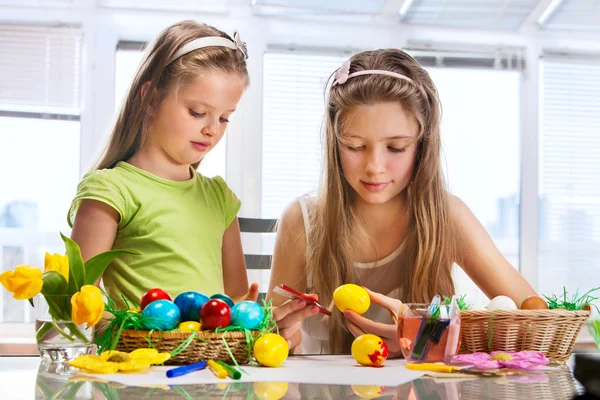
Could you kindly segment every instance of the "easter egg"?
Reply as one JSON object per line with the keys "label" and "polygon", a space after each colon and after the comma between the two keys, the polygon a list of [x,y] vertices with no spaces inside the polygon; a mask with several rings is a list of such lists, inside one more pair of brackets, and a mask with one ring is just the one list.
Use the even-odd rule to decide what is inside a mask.
{"label": "easter egg", "polygon": [[280,335],[273,333],[267,333],[256,340],[253,347],[254,352],[254,356],[261,365],[268,367],[276,367],[282,364],[287,358],[289,351],[288,345],[285,339]]}
{"label": "easter egg", "polygon": [[180,321],[180,310],[173,302],[166,300],[156,300],[146,306],[142,312],[144,319],[143,323],[145,328],[149,330],[171,330],[175,328]]}
{"label": "easter egg", "polygon": [[262,323],[264,316],[264,310],[258,303],[251,301],[242,301],[234,306],[231,311],[232,315],[232,324],[237,325],[248,330],[256,329]]}
{"label": "easter egg", "polygon": [[140,310],[144,310],[148,304],[158,300],[165,300],[172,301],[172,297],[168,293],[162,289],[158,288],[154,288],[149,290],[142,295],[140,302]]}
{"label": "easter egg", "polygon": [[333,299],[336,306],[340,311],[350,310],[360,314],[362,314],[367,311],[370,306],[370,297],[367,291],[363,287],[353,284],[346,284],[338,287],[333,294]]}
{"label": "easter egg", "polygon": [[380,396],[385,392],[386,388],[385,386],[369,385],[352,385],[351,387],[354,393],[361,398],[366,399],[373,399]]}
{"label": "easter egg", "polygon": [[234,303],[232,299],[228,296],[224,294],[215,294],[210,297],[212,299],[216,299],[224,301],[230,308],[233,308],[234,307]]}
{"label": "easter egg", "polygon": [[549,308],[547,302],[541,298],[537,296],[530,296],[523,301],[521,305],[521,309],[524,310],[532,310],[547,309]]}
{"label": "easter egg", "polygon": [[288,390],[288,382],[253,382],[253,390],[256,397],[261,400],[278,400],[285,396]]}
{"label": "easter egg", "polygon": [[178,327],[179,330],[184,332],[199,331],[201,330],[201,325],[199,322],[195,321],[184,321],[186,322],[181,322]]}
{"label": "easter egg", "polygon": [[219,327],[224,328],[231,324],[231,310],[227,303],[221,300],[215,299],[211,299],[203,305],[200,312],[201,318],[202,328],[206,330],[213,330]]}
{"label": "easter egg", "polygon": [[377,366],[383,363],[388,358],[388,349],[386,343],[378,336],[371,334],[363,334],[354,340],[351,347],[351,353],[355,360],[360,364],[366,366]]}
{"label": "easter egg", "polygon": [[506,296],[497,296],[491,300],[487,307],[486,307],[488,311],[505,310],[517,310],[517,306],[512,299]]}
{"label": "easter egg", "polygon": [[181,319],[184,321],[200,321],[200,309],[210,298],[203,294],[194,291],[190,291],[179,294],[175,299],[174,302],[179,308],[181,313]]}

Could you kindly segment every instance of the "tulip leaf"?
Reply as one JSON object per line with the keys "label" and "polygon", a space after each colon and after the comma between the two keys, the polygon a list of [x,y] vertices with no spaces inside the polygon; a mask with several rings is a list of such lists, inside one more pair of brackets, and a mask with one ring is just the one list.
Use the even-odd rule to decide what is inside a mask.
{"label": "tulip leaf", "polygon": [[84,284],[85,280],[85,271],[84,264],[79,247],[73,240],[65,236],[61,232],[61,237],[65,244],[66,248],[66,252],[69,262],[68,294],[73,294],[79,291]]}
{"label": "tulip leaf", "polygon": [[42,277],[43,281],[42,293],[46,295],[47,294],[54,295],[65,294],[68,284],[64,276],[60,273],[52,270],[43,273]]}
{"label": "tulip leaf", "polygon": [[89,285],[94,285],[96,281],[100,278],[110,263],[115,258],[120,255],[127,254],[131,254],[138,255],[139,253],[134,251],[128,250],[112,250],[97,255],[90,259],[85,263],[86,275],[84,280],[84,284]]}

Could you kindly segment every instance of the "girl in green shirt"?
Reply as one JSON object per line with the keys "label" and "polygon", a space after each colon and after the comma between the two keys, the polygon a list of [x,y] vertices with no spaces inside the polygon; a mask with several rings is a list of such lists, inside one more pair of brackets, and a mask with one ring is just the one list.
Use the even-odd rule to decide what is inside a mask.
{"label": "girl in green shirt", "polygon": [[115,123],[105,152],[93,170],[82,179],[68,214],[68,221],[72,228],[72,238],[79,244],[84,260],[111,249],[132,249],[140,254],[120,257],[108,267],[102,278],[107,294],[120,305],[122,297],[138,302],[143,292],[155,287],[163,288],[174,297],[185,291],[196,291],[209,295],[222,292],[235,299],[256,298],[258,287],[254,283],[249,290],[242,248],[237,214],[240,208],[240,201],[221,177],[207,178],[195,171],[200,162],[222,139],[230,118],[250,81],[246,65],[247,49],[236,32],[233,38],[213,27],[191,21],[183,21],[167,28],[148,46]]}

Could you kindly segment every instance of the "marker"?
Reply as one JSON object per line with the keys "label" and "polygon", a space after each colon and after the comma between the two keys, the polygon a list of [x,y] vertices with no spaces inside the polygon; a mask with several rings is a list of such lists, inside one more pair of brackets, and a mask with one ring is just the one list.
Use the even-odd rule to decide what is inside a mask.
{"label": "marker", "polygon": [[184,375],[192,372],[201,370],[206,368],[208,362],[204,361],[196,363],[182,366],[166,371],[166,375],[168,378],[172,378]]}
{"label": "marker", "polygon": [[460,367],[450,366],[441,364],[429,363],[423,363],[421,364],[406,364],[405,368],[412,370],[417,370],[434,372],[451,373],[458,372],[462,369]]}
{"label": "marker", "polygon": [[208,362],[208,366],[209,368],[217,378],[221,379],[225,379],[227,376],[227,370],[213,360],[209,360]]}
{"label": "marker", "polygon": [[236,380],[241,378],[241,372],[237,370],[231,366],[219,360],[217,362],[221,367],[227,371],[227,375],[231,378]]}

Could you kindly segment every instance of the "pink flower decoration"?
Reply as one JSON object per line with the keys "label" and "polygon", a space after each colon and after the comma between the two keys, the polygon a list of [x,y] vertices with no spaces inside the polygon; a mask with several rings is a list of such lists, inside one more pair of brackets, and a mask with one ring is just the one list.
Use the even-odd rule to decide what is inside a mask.
{"label": "pink flower decoration", "polygon": [[343,84],[347,81],[349,74],[350,66],[350,62],[351,61],[347,60],[341,66],[335,74],[334,77],[334,81],[332,85],[333,86],[337,85],[338,84]]}
{"label": "pink flower decoration", "polygon": [[485,369],[494,369],[504,367],[515,369],[521,369],[525,370],[532,369],[542,365],[546,365],[550,362],[543,353],[532,351],[510,352],[504,352],[496,351],[489,354],[480,352],[478,353],[457,355],[452,358],[452,362],[459,362],[473,364],[476,368]]}

